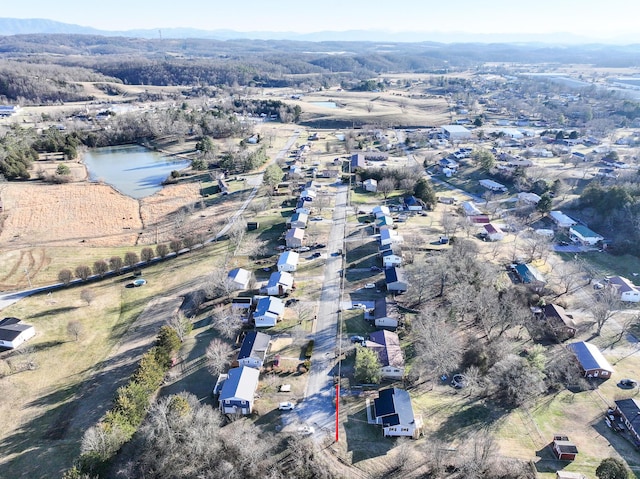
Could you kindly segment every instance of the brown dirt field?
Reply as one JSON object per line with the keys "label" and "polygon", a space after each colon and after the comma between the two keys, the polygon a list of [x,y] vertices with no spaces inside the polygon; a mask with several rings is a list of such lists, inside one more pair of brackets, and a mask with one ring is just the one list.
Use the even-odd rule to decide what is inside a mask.
{"label": "brown dirt field", "polygon": [[81,241],[93,246],[134,244],[136,237],[135,231],[142,227],[139,210],[138,202],[117,192],[110,186],[93,183],[75,183],[56,185],[29,182],[8,184],[3,194],[3,200],[6,217],[0,236],[0,247],[13,249],[27,245],[76,245]]}

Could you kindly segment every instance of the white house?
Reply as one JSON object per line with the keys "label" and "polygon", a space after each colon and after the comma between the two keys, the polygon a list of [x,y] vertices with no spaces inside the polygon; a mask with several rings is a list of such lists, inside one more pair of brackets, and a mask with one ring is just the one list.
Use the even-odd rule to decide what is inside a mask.
{"label": "white house", "polygon": [[466,216],[474,216],[481,215],[482,211],[478,209],[476,205],[472,202],[468,201],[461,202],[461,206]]}
{"label": "white house", "polygon": [[303,246],[304,236],[304,230],[300,228],[293,228],[288,230],[285,236],[285,242],[287,247],[293,248],[297,248]]}
{"label": "white house", "polygon": [[374,324],[377,328],[395,330],[399,326],[399,321],[395,318],[388,315],[388,306],[386,297],[376,299],[374,310],[368,310],[365,315],[365,319],[369,321],[373,320]]}
{"label": "white house", "polygon": [[20,319],[12,317],[8,317],[0,321],[0,347],[14,349],[21,345],[24,342],[35,336],[35,329],[33,326],[22,323]]}
{"label": "white house", "polygon": [[374,398],[371,423],[381,425],[383,429],[383,433],[385,437],[394,436],[404,436],[416,439],[420,436],[422,427],[422,420],[420,416],[415,416],[413,410],[409,393],[405,390],[397,388],[390,388],[379,391],[379,396],[376,400]]}
{"label": "white house", "polygon": [[313,201],[317,196],[317,192],[313,189],[310,188],[303,190],[300,195],[300,198],[306,201]]}
{"label": "white house", "polygon": [[482,229],[483,233],[489,241],[500,241],[504,239],[505,234],[498,226],[491,223],[482,225]]}
{"label": "white house", "polygon": [[374,215],[376,219],[383,216],[390,216],[391,214],[389,207],[387,206],[381,205],[383,206],[378,206],[374,207],[372,211],[372,215]]}
{"label": "white house", "polygon": [[483,180],[479,180],[479,184],[485,188],[493,192],[505,192],[507,191],[507,187],[501,184],[490,179],[481,179]]}
{"label": "white house", "polygon": [[270,296],[258,297],[253,317],[255,327],[271,327],[276,325],[279,320],[283,318],[285,307],[285,303],[278,298]]}
{"label": "white house", "polygon": [[283,295],[292,289],[294,280],[292,275],[288,272],[284,271],[279,271],[271,274],[268,282],[264,289],[265,293],[271,296],[276,296]]}
{"label": "white house", "polygon": [[609,285],[616,288],[620,295],[621,301],[632,302],[640,302],[640,291],[629,279],[619,276],[614,276],[608,278]]}
{"label": "white house", "polygon": [[296,271],[299,259],[299,253],[292,251],[285,251],[279,255],[277,263],[277,270],[280,271],[292,272]]}
{"label": "white house", "polygon": [[393,244],[381,246],[380,250],[382,257],[383,268],[388,268],[402,265],[403,259],[402,253],[400,247]]}
{"label": "white house", "polygon": [[393,230],[388,228],[384,228],[380,230],[380,242],[381,246],[395,244],[401,244],[403,241],[403,237]]}
{"label": "white house", "polygon": [[560,228],[568,228],[572,226],[577,225],[577,221],[574,220],[560,211],[560,210],[549,211],[549,216],[556,224]]}
{"label": "white house", "polygon": [[289,228],[299,228],[303,229],[306,228],[308,221],[308,215],[304,213],[299,213],[295,212],[292,216],[288,218],[286,222]]}
{"label": "white house", "polygon": [[237,362],[239,366],[251,367],[257,369],[262,368],[270,344],[271,336],[261,332],[253,331],[249,331],[246,335],[243,341],[237,358]]}
{"label": "white house", "polygon": [[367,348],[374,350],[378,356],[381,367],[381,374],[383,379],[400,379],[404,376],[405,368],[405,362],[398,335],[394,332],[386,330],[380,330],[374,332],[369,335],[369,340],[365,343]]}
{"label": "white house", "polygon": [[252,414],[255,397],[255,392],[258,385],[260,370],[244,366],[243,367],[233,368],[229,370],[227,378],[222,387],[219,398],[219,406],[221,411],[225,414]]}
{"label": "white house", "polygon": [[569,228],[569,232],[571,240],[577,242],[581,243],[584,245],[588,245],[592,246],[604,240],[602,236],[594,232],[585,226],[579,225],[574,225]]}
{"label": "white house", "polygon": [[526,192],[521,192],[517,195],[519,201],[525,203],[536,205],[541,199],[542,198],[538,195],[534,193]]}
{"label": "white house", "polygon": [[236,290],[242,290],[247,289],[251,279],[251,272],[242,268],[235,268],[228,273],[228,279],[232,288]]}
{"label": "white house", "polygon": [[471,131],[464,127],[459,125],[445,125],[441,127],[444,138],[450,141],[455,141],[466,140],[471,138]]}
{"label": "white house", "polygon": [[377,190],[377,180],[373,179],[368,179],[363,182],[363,187],[365,191],[372,192],[376,192]]}

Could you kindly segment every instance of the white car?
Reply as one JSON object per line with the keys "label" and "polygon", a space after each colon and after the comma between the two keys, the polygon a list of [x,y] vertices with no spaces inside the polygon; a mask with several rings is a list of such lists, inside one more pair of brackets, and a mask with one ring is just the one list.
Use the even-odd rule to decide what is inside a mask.
{"label": "white car", "polygon": [[295,406],[292,402],[286,401],[288,402],[280,402],[278,408],[280,410],[293,410]]}
{"label": "white car", "polygon": [[352,309],[367,309],[366,305],[361,303],[355,303],[352,305]]}
{"label": "white car", "polygon": [[315,429],[311,426],[302,426],[298,429],[298,433],[302,435],[312,435],[315,433]]}
{"label": "white car", "polygon": [[373,283],[366,283],[364,286],[365,289],[373,289],[375,288],[375,284]]}

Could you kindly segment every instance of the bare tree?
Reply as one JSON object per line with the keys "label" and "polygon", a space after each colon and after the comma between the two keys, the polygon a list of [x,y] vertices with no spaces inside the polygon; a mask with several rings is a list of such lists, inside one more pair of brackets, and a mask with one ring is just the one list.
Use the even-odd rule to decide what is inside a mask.
{"label": "bare tree", "polygon": [[207,298],[210,299],[229,296],[233,290],[233,286],[225,269],[218,267],[213,269],[207,278],[203,289]]}
{"label": "bare tree", "polygon": [[85,265],[81,265],[76,267],[75,272],[75,276],[80,279],[84,281],[88,279],[88,278],[91,274],[91,268]]}
{"label": "bare tree", "polygon": [[241,216],[234,218],[227,233],[230,241],[230,244],[236,248],[238,248],[247,230],[247,223],[245,218]]}
{"label": "bare tree", "polygon": [[209,370],[213,375],[217,375],[223,372],[227,368],[232,351],[232,347],[228,343],[223,340],[215,337],[208,346],[206,350],[207,366]]}
{"label": "bare tree", "polygon": [[298,322],[301,323],[308,320],[311,320],[313,315],[314,309],[312,305],[306,302],[298,302],[293,305],[292,309],[296,312],[298,318]]}
{"label": "bare tree", "polygon": [[139,258],[137,253],[133,252],[128,252],[125,254],[124,261],[125,265],[129,267],[133,267],[134,266],[139,262]]}
{"label": "bare tree", "polygon": [[568,294],[580,283],[582,275],[578,265],[573,262],[564,262],[559,264],[557,268],[554,268],[553,273],[556,280],[562,289],[562,294]]}
{"label": "bare tree", "polygon": [[93,273],[98,276],[103,277],[105,273],[107,273],[109,269],[109,267],[108,263],[104,260],[99,260],[94,262],[93,269]]}
{"label": "bare tree", "polygon": [[141,250],[141,260],[148,263],[149,262],[154,258],[154,254],[153,249],[149,247],[146,247]]}
{"label": "bare tree", "polygon": [[615,314],[621,303],[620,294],[616,288],[612,286],[608,286],[605,288],[595,292],[591,299],[590,309],[596,325],[596,334],[600,335],[603,327]]}
{"label": "bare tree", "polygon": [[170,241],[169,245],[169,249],[177,255],[178,253],[182,248],[182,241],[179,239],[175,239]]}
{"label": "bare tree", "polygon": [[123,264],[122,258],[121,258],[117,256],[114,256],[109,259],[109,265],[112,271],[113,271],[117,274],[119,274],[122,268]]}
{"label": "bare tree", "polygon": [[67,323],[67,333],[74,338],[75,341],[78,341],[79,338],[82,333],[83,329],[82,324],[77,320],[72,320]]}
{"label": "bare tree", "polygon": [[73,278],[73,274],[71,270],[67,269],[62,269],[58,274],[58,280],[62,283],[66,285],[70,283]]}
{"label": "bare tree", "polygon": [[394,191],[396,186],[394,179],[390,177],[385,177],[380,180],[377,185],[377,191],[383,194],[384,198],[387,199],[390,193]]}
{"label": "bare tree", "polygon": [[174,314],[168,319],[167,324],[175,330],[181,342],[183,342],[193,329],[193,325],[190,318],[186,317],[182,311],[178,311],[178,312]]}
{"label": "bare tree", "polygon": [[441,227],[442,225],[444,235],[448,237],[454,236],[457,230],[460,225],[459,218],[448,210],[444,210],[441,217]]}
{"label": "bare tree", "polygon": [[239,314],[234,311],[230,306],[220,304],[213,309],[211,316],[213,328],[217,330],[223,337],[234,340],[237,336],[242,327],[242,319]]}
{"label": "bare tree", "polygon": [[95,294],[93,290],[87,289],[82,289],[80,295],[81,299],[87,303],[87,305],[90,305],[95,298]]}

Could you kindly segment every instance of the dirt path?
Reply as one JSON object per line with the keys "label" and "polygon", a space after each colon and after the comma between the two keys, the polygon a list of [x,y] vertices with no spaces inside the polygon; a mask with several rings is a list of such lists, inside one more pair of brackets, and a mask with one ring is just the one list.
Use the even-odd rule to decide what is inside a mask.
{"label": "dirt path", "polygon": [[184,299],[177,294],[167,297],[160,297],[149,302],[145,309],[124,334],[121,340],[104,361],[95,367],[96,372],[86,383],[77,402],[78,406],[70,423],[70,434],[74,437],[81,437],[84,431],[97,423],[110,406],[118,388],[124,385],[136,368],[137,364],[141,357],[152,345],[159,329],[178,309]]}

